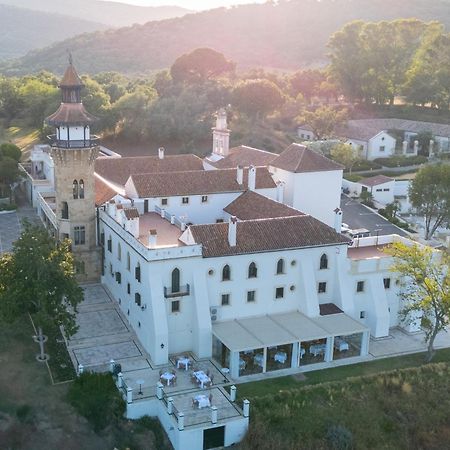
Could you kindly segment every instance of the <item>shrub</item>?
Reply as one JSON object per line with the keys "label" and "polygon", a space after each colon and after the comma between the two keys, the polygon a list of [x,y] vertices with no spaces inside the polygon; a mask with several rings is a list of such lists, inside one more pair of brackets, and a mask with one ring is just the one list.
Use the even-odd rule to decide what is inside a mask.
{"label": "shrub", "polygon": [[374,169],[380,169],[381,165],[374,161],[362,160],[358,160],[360,161],[356,162],[352,169],[352,171],[356,172],[357,171],[364,171]]}
{"label": "shrub", "polygon": [[357,182],[361,180],[363,177],[361,175],[353,174],[344,174],[344,178],[349,181],[353,182]]}
{"label": "shrub", "polygon": [[31,405],[25,404],[18,407],[17,407],[16,411],[16,415],[18,419],[21,423],[30,423],[32,410]]}
{"label": "shrub", "polygon": [[353,447],[353,436],[350,430],[342,426],[338,425],[333,425],[328,428],[326,437],[328,442],[331,449],[336,450],[351,450]]}
{"label": "shrub", "polygon": [[125,404],[119,392],[116,387],[113,379],[110,374],[88,373],[83,374],[74,381],[71,386],[68,393],[68,402],[75,408],[77,412],[88,420],[96,432],[100,431],[108,425],[116,423],[123,415],[125,411]]}
{"label": "shrub", "polygon": [[0,204],[0,211],[12,211],[17,209],[17,205],[15,204]]}
{"label": "shrub", "polygon": [[415,165],[419,165],[427,162],[428,158],[422,155],[412,156],[409,157],[401,155],[402,156],[395,156],[384,158],[378,158],[374,160],[374,161],[382,166],[389,167],[402,167]]}

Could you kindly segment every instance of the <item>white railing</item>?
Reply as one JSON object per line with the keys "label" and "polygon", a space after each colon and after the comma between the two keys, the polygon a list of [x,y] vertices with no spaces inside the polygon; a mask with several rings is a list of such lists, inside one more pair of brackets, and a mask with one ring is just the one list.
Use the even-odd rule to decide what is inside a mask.
{"label": "white railing", "polygon": [[[35,177],[30,173],[31,169],[31,164],[23,163],[19,163],[18,165],[20,170],[23,172],[32,183],[33,185],[37,186],[39,185],[44,186],[49,185],[51,184],[49,180],[45,178],[45,174],[42,174],[42,178]],[[30,171],[26,169],[29,166]]]}
{"label": "white railing", "polygon": [[45,200],[41,193],[38,193],[38,204],[41,211],[45,214],[47,218],[52,224],[55,228],[55,229],[59,228],[57,226],[57,221],[55,212],[54,212]]}
{"label": "white railing", "polygon": [[148,261],[178,258],[197,256],[202,256],[202,248],[200,244],[177,247],[167,247],[152,249],[148,248],[138,240],[128,231],[127,231],[118,223],[104,211],[100,211],[100,220],[101,220],[116,233],[129,245],[136,251],[139,253]]}

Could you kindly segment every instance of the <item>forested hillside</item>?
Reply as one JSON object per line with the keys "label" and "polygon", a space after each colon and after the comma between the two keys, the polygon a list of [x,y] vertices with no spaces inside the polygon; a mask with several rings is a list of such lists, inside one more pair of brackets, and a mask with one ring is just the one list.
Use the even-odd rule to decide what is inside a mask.
{"label": "forested hillside", "polygon": [[65,66],[67,48],[71,50],[81,72],[95,73],[111,70],[127,73],[143,73],[167,67],[180,55],[199,47],[209,47],[218,50],[237,63],[239,69],[251,67],[279,68],[287,70],[323,64],[327,58],[326,45],[331,35],[348,22],[359,19],[370,21],[389,20],[399,18],[416,17],[426,21],[439,20],[448,30],[450,26],[450,0],[321,0],[299,0],[285,1],[281,0],[277,4],[245,5],[228,9],[223,8],[173,19],[109,31],[81,35],[39,51],[35,51],[19,60],[1,64],[0,71],[7,74],[24,74],[38,71],[44,68],[60,74]]}
{"label": "forested hillside", "polygon": [[154,20],[159,20],[181,16],[191,11],[184,8],[173,6],[145,7],[116,2],[99,0],[0,0],[1,4],[9,5],[43,12],[60,14],[101,23],[109,26],[116,27],[131,25],[135,23],[144,23]]}
{"label": "forested hillside", "polygon": [[47,46],[53,43],[82,33],[105,29],[108,27],[100,23],[57,14],[53,14],[36,11],[0,4],[0,60],[19,57],[25,54],[32,49]]}

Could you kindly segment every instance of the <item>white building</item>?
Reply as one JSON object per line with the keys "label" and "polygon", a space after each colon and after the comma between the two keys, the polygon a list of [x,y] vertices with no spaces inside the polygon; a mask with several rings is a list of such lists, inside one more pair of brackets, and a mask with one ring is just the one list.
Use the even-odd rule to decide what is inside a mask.
{"label": "white building", "polygon": [[397,194],[396,191],[396,183],[395,179],[382,175],[378,175],[362,179],[356,182],[353,182],[343,179],[343,188],[348,189],[351,196],[358,197],[360,196],[362,192],[369,192],[372,196],[374,202],[376,206],[384,208],[388,204],[393,203]]}
{"label": "white building", "polygon": [[[377,338],[388,337],[390,328],[400,325],[398,312],[401,306],[395,274],[390,273],[391,258],[382,250],[387,244],[397,241],[411,242],[395,235],[351,241],[340,233],[342,216],[339,206],[343,167],[301,145],[293,144],[279,155],[243,146],[230,149],[226,116],[221,112],[217,117],[212,154],[203,160],[193,155],[167,156],[161,148],[156,156],[119,158],[99,157],[95,162],[95,201],[97,212],[97,241],[102,254],[101,279],[156,367],[165,366],[173,355],[189,353],[199,359],[209,359],[234,380],[246,379],[260,373],[291,373],[312,366],[321,369],[334,360],[347,358],[355,363],[368,354],[370,336]],[[178,417],[178,432],[171,423],[157,412],[177,449],[202,449],[202,438],[198,435],[193,445]],[[233,443],[247,429],[248,413],[245,409],[242,416],[224,422],[225,443]],[[49,227],[58,227],[57,209],[52,204],[52,198],[39,195],[37,199],[40,216]],[[41,171],[52,170],[48,154],[40,158],[36,150],[31,158]],[[151,413],[135,402],[129,409],[129,417]],[[410,332],[418,325],[405,324]],[[31,178],[30,190],[38,189]],[[65,136],[70,149],[70,136]]]}

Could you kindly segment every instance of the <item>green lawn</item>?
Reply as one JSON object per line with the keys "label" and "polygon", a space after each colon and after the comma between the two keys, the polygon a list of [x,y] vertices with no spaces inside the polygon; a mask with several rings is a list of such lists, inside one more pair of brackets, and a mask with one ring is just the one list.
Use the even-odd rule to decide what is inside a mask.
{"label": "green lawn", "polygon": [[[344,380],[350,377],[354,377],[378,374],[378,373],[397,369],[416,367],[421,366],[425,364],[425,353],[417,353],[407,355],[381,359],[377,360],[333,368],[303,373],[307,379],[299,381],[292,376],[281,377],[259,381],[239,384],[237,387],[237,392],[240,399],[247,398],[250,400],[269,394],[275,394],[288,389],[298,389],[308,385]],[[433,362],[450,362],[450,348],[438,350],[434,358]]]}

